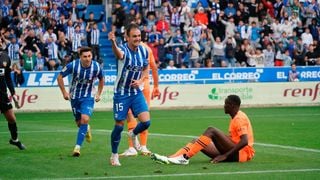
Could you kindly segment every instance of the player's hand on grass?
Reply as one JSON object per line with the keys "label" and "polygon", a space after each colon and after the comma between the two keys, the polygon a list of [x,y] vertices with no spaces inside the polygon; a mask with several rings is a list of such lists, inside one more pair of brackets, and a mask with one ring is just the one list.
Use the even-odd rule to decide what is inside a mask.
{"label": "player's hand on grass", "polygon": [[217,163],[225,160],[226,158],[227,160],[227,156],[223,155],[220,155],[211,160],[211,163]]}

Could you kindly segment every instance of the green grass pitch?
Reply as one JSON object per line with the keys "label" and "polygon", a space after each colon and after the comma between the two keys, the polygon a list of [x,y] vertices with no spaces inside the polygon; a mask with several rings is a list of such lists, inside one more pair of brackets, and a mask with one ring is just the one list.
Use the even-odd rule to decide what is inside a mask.
{"label": "green grass pitch", "polygon": [[[192,158],[188,166],[167,165],[157,164],[148,157],[140,156],[120,159],[122,167],[113,167],[109,165],[110,149],[110,133],[114,125],[112,112],[95,112],[90,123],[92,128],[93,140],[90,144],[85,142],[81,151],[81,155],[78,159],[71,156],[76,137],[77,131],[71,112],[33,113],[16,113],[20,138],[27,147],[26,151],[21,151],[7,143],[10,136],[3,116],[1,116],[0,129],[0,179],[134,179],[233,179],[319,179],[320,173],[320,107],[275,107],[273,108],[243,108],[251,120],[254,131],[256,156],[252,161],[247,163],[230,163],[210,164],[208,158],[200,153]],[[179,110],[151,110],[151,116],[152,120],[148,145],[151,151],[161,154],[169,155],[184,145],[194,137],[199,135],[209,126],[215,126],[227,132],[230,117],[224,113],[222,107],[213,109]],[[127,136],[123,132],[119,151],[121,154],[127,147]]]}

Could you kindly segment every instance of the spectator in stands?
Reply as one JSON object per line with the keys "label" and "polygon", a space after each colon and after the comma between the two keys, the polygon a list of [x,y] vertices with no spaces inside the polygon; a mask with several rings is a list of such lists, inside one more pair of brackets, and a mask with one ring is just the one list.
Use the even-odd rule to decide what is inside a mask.
{"label": "spectator in stands", "polygon": [[208,59],[205,59],[204,63],[204,67],[207,68],[213,68],[214,66],[214,65],[211,58],[206,58]]}
{"label": "spectator in stands", "polygon": [[166,57],[167,51],[165,45],[166,45],[165,42],[164,38],[160,38],[159,43],[157,46],[157,50],[158,54],[157,52],[158,58],[157,56],[158,61],[157,63],[159,68],[161,68],[161,69],[166,67],[167,65],[167,61]]}
{"label": "spectator in stands", "polygon": [[34,70],[37,71],[43,71],[48,70],[47,65],[47,59],[43,57],[41,52],[39,52],[38,54],[37,52],[36,62]]}
{"label": "spectator in stands", "polygon": [[117,38],[117,43],[120,44],[123,42],[121,41],[123,37],[124,31],[124,23],[126,18],[125,11],[124,11],[122,6],[120,2],[118,0],[115,4],[115,8],[112,13],[112,24],[115,28],[115,31],[114,31]]}
{"label": "spectator in stands", "polygon": [[275,44],[275,46],[276,57],[275,58],[275,66],[282,66],[284,65],[283,56],[285,52],[286,49],[285,49],[282,41],[281,41]]}
{"label": "spectator in stands", "polygon": [[313,44],[310,44],[308,48],[308,50],[305,55],[304,59],[306,67],[307,66],[312,66],[316,65],[317,61],[319,61],[320,56],[319,52],[316,52],[314,51],[315,47]]}
{"label": "spectator in stands", "polygon": [[235,54],[235,57],[237,61],[236,64],[236,66],[245,67],[247,66],[247,59],[245,46],[242,44],[241,43],[240,47]]}
{"label": "spectator in stands", "polygon": [[228,1],[227,8],[224,9],[224,14],[229,18],[230,18],[236,15],[236,8],[235,10],[234,5],[232,1]]}
{"label": "spectator in stands", "polygon": [[37,51],[38,52],[34,53],[33,53],[31,49],[25,49],[26,53],[23,52],[24,49],[26,45],[25,46],[25,42],[21,47],[19,51],[20,55],[22,56],[23,64],[23,70],[29,71],[33,71],[35,67],[36,61],[36,54],[37,53],[41,52],[40,51],[36,44],[33,45]]}
{"label": "spectator in stands", "polygon": [[52,8],[49,13],[51,14],[52,19],[55,19],[53,20],[59,21],[61,13],[59,9],[58,10],[58,6],[56,2],[53,2],[52,7]]}
{"label": "spectator in stands", "polygon": [[53,31],[53,27],[49,26],[51,27],[48,27],[47,31],[44,33],[43,38],[43,43],[47,43],[47,41],[49,38],[53,38],[52,39],[55,43],[57,40],[57,36]]}
{"label": "spectator in stands", "polygon": [[291,82],[297,82],[301,80],[299,80],[300,78],[300,72],[296,70],[296,64],[292,63],[294,64],[291,64],[291,68],[289,72],[289,77],[288,81]]}
{"label": "spectator in stands", "polygon": [[86,5],[80,6],[80,4],[77,4],[77,2],[73,0],[71,4],[71,7],[66,7],[65,5],[65,9],[67,10],[69,16],[73,23],[77,22],[80,17],[79,13],[82,11],[84,11],[86,9]]}
{"label": "spectator in stands", "polygon": [[319,30],[319,24],[318,26],[317,21],[314,17],[311,22],[311,25],[310,23],[308,27],[309,29],[313,39],[315,40],[319,40],[319,33],[318,28]]}
{"label": "spectator in stands", "polygon": [[291,56],[290,58],[290,54],[289,49],[286,49],[284,55],[283,56],[284,66],[291,66],[291,65],[293,62]]}
{"label": "spectator in stands", "polygon": [[[255,23],[259,22],[258,15],[258,2],[255,0],[251,0],[249,4],[247,5],[249,18],[248,21],[249,25],[252,25],[252,22],[257,22]],[[257,25],[259,25],[258,23]]]}
{"label": "spectator in stands", "polygon": [[19,69],[21,65],[20,61],[19,52],[20,47],[18,43],[16,38],[15,37],[11,37],[11,39],[7,46],[8,55],[10,58],[13,66],[13,64],[16,64]]}
{"label": "spectator in stands", "polygon": [[294,59],[296,65],[300,66],[304,66],[305,65],[304,58],[306,51],[301,38],[298,38],[294,51],[293,59]]}
{"label": "spectator in stands", "polygon": [[180,26],[180,15],[177,9],[177,7],[173,7],[172,10],[170,17],[170,27],[172,32],[176,32],[179,29],[180,33],[181,32],[179,28],[181,27]]}
{"label": "spectator in stands", "polygon": [[304,45],[306,45],[306,47],[310,47],[308,46],[313,43],[313,37],[311,33],[310,34],[310,29],[307,27],[306,27],[304,32],[301,34],[301,38]]}
{"label": "spectator in stands", "polygon": [[155,27],[156,25],[156,30],[162,34],[163,36],[169,31],[170,25],[165,19],[165,16],[162,14],[159,15],[159,20],[156,22]]}
{"label": "spectator in stands", "polygon": [[181,5],[178,9],[178,11],[180,15],[180,30],[182,34],[185,34],[186,30],[185,32],[185,27],[189,27],[188,26],[190,22],[191,10],[189,6],[187,6],[187,2],[186,0],[182,0]]}
{"label": "spectator in stands", "polygon": [[61,62],[60,61],[58,57],[58,46],[53,40],[53,38],[48,38],[47,43],[45,46],[45,54],[47,59],[48,65],[48,70],[53,71],[53,70],[57,70]]}
{"label": "spectator in stands", "polygon": [[213,43],[213,58],[214,66],[217,67],[221,67],[221,63],[224,59],[225,49],[224,50],[224,45],[221,41],[220,37],[216,37],[216,39]]}
{"label": "spectator in stands", "polygon": [[207,13],[206,13],[204,8],[203,7],[199,7],[197,13],[194,14],[194,21],[197,21],[199,24],[207,26],[208,24],[208,18]]}
{"label": "spectator in stands", "polygon": [[195,62],[199,60],[200,54],[199,55],[200,51],[200,46],[197,41],[194,40],[192,36],[189,36],[188,39],[188,52],[189,54],[188,67],[191,68],[195,67]]}
{"label": "spectator in stands", "polygon": [[268,44],[266,48],[267,49],[263,49],[263,53],[265,58],[264,65],[266,67],[274,67],[274,60],[275,56],[274,49],[272,45],[273,44]]}
{"label": "spectator in stands", "polygon": [[[105,32],[107,31],[106,24],[104,23],[102,23],[102,27],[101,31],[98,27],[97,23],[94,22],[91,29],[87,29],[87,32],[90,33],[91,39],[91,46],[90,46],[92,50],[93,60],[96,60],[100,65],[104,63],[100,57],[100,31]],[[87,27],[89,27],[88,25]]]}
{"label": "spectator in stands", "polygon": [[228,37],[226,41],[224,46],[225,54],[225,59],[228,64],[228,67],[235,67],[236,60],[235,57],[236,47],[236,43],[235,39],[231,36],[229,37]]}
{"label": "spectator in stands", "polygon": [[19,87],[23,84],[25,80],[23,72],[24,71],[19,68],[21,66],[16,63],[13,63],[12,66],[12,70],[14,74],[13,79],[13,81],[15,85],[15,87]]}
{"label": "spectator in stands", "polygon": [[174,62],[175,67],[180,68],[183,62],[183,50],[182,52],[179,46],[175,47],[174,46],[174,50],[172,55],[173,59],[172,59]]}
{"label": "spectator in stands", "polygon": [[[82,43],[82,39],[83,41],[84,37],[83,38],[80,30],[80,26],[78,24],[75,28],[75,32],[74,35],[71,40],[71,51],[72,57],[73,59],[77,59],[79,56],[78,51],[80,47],[81,49]],[[90,26],[90,25],[88,22],[87,27],[88,30]],[[91,42],[90,40],[90,44],[91,46]],[[90,39],[91,41],[91,38]]]}
{"label": "spectator in stands", "polygon": [[166,69],[177,69],[177,66],[176,68],[174,60],[169,60],[169,62],[167,66],[166,65]]}
{"label": "spectator in stands", "polygon": [[[85,18],[85,14],[84,12],[82,18],[86,23],[88,27],[88,24],[90,29],[94,23],[98,23],[97,24],[103,21],[104,16],[104,12],[102,10],[100,13],[100,17],[97,19],[96,20],[93,12],[90,12],[89,14],[89,18],[87,19]],[[117,19],[115,19],[116,23],[112,23],[117,26],[117,31],[122,29],[120,28],[123,27],[119,25],[123,25],[124,21],[125,14],[121,14],[124,16],[120,19],[118,17],[114,17]],[[87,43],[89,47],[91,44],[91,38],[90,34],[87,34]],[[120,12],[122,12],[121,10]],[[120,7],[121,9],[121,6]],[[121,29],[118,29],[119,28]]]}

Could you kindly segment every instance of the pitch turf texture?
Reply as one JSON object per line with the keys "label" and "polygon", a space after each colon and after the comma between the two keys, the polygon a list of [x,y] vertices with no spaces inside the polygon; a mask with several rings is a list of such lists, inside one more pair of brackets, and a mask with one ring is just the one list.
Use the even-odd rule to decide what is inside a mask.
{"label": "pitch turf texture", "polygon": [[[92,128],[93,140],[90,144],[84,142],[79,159],[71,156],[76,137],[77,131],[71,112],[47,113],[16,113],[20,134],[20,138],[28,149],[22,152],[8,143],[9,135],[6,123],[2,115],[0,126],[0,179],[106,179],[110,178],[123,179],[129,178],[134,179],[233,179],[319,179],[320,173],[320,107],[278,107],[276,108],[243,108],[250,118],[254,129],[256,154],[254,159],[247,163],[230,163],[210,164],[208,158],[200,153],[191,159],[189,165],[185,166],[157,164],[148,157],[140,156],[120,159],[122,167],[113,167],[109,165],[110,149],[110,133],[113,127],[112,112],[95,112],[90,123]],[[227,132],[229,116],[224,114],[221,108],[193,110],[151,110],[152,120],[148,147],[154,152],[167,155],[173,153],[194,137],[199,135],[209,126],[215,126]],[[123,152],[127,147],[127,136],[123,133],[119,151]]]}

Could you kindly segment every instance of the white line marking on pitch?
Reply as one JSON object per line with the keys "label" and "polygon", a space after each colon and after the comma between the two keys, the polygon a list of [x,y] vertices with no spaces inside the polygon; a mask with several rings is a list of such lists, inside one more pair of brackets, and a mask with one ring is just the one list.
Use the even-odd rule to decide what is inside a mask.
{"label": "white line marking on pitch", "polygon": [[[253,144],[256,145],[266,147],[275,147],[283,149],[296,150],[300,151],[311,152],[320,153],[320,149],[305,148],[292,146],[287,146],[274,144],[258,143],[257,142]],[[154,133],[149,133],[149,135],[154,136],[167,137],[192,138],[197,138],[197,136],[185,135],[164,134]],[[69,133],[78,132],[75,130],[58,130],[54,131],[20,131],[19,133],[51,133],[62,132]],[[111,132],[111,130],[95,129],[91,131],[94,132],[112,133]],[[0,132],[0,134],[7,134],[7,132]],[[126,133],[124,130],[123,133]]]}
{"label": "white line marking on pitch", "polygon": [[246,171],[226,172],[222,172],[202,173],[189,173],[177,174],[173,174],[153,175],[147,175],[127,176],[122,176],[102,177],[94,177],[74,178],[57,178],[60,179],[72,180],[81,179],[124,179],[143,178],[148,178],[167,177],[174,177],[193,176],[197,176],[222,175],[226,175],[245,174],[257,174],[276,173],[282,173],[301,172],[311,172],[320,171],[320,169],[293,169],[289,170],[273,170],[253,171]]}

